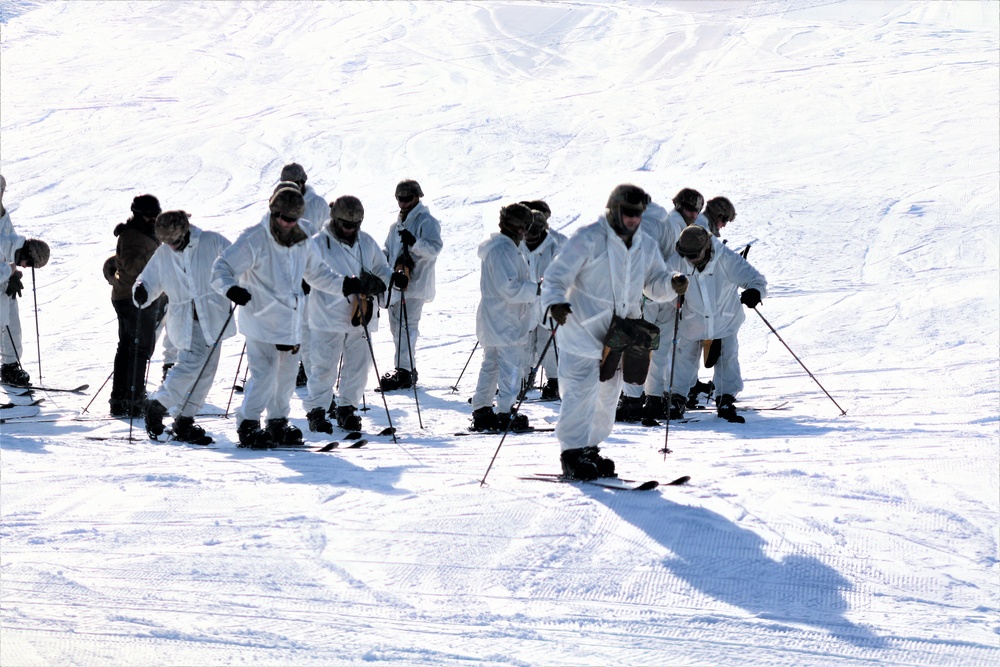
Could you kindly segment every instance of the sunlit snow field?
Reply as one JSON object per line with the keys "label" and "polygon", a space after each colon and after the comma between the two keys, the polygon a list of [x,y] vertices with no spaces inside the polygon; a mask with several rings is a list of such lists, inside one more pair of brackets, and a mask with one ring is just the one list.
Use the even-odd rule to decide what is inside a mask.
{"label": "sunlit snow field", "polygon": [[[26,369],[45,386],[91,385],[86,395],[46,393],[37,419],[0,425],[0,664],[7,665],[441,665],[993,665],[1000,662],[1000,454],[1000,5],[994,2],[667,1],[663,2],[2,2],[0,6],[0,160],[15,229],[52,245],[52,261],[27,278],[21,305]],[[320,195],[358,195],[366,209],[365,229],[381,243],[395,215],[394,186],[401,178],[417,178],[444,230],[436,296],[421,320],[419,414],[412,393],[387,395],[398,438],[372,437],[368,448],[329,454],[237,450],[234,418],[201,418],[218,445],[208,450],[147,441],[140,424],[107,419],[107,389],[90,402],[111,371],[118,326],[101,270],[133,197],[146,191],[231,239],[259,220],[283,163],[301,162]],[[671,426],[666,461],[663,429],[620,424],[602,448],[625,477],[663,480],[690,474],[691,485],[638,493],[520,480],[526,474],[558,471],[558,446],[549,433],[510,435],[480,487],[500,437],[452,435],[467,428],[479,354],[452,390],[475,344],[480,241],[495,230],[501,205],[541,197],[553,208],[552,226],[568,234],[598,217],[613,186],[625,181],[645,187],[664,206],[682,186],[733,200],[739,216],[723,233],[768,278],[770,295],[758,309],[847,414],[838,409],[759,317],[750,312],[740,335],[745,405],[790,409],[749,413],[743,426],[713,417]],[[226,411],[243,341],[227,340],[207,413]],[[378,432],[388,423],[373,373],[366,396],[365,430]],[[392,370],[391,339],[383,326],[374,341],[380,371]],[[523,409],[536,424],[554,421],[559,404],[528,402]],[[306,426],[298,389],[292,420]],[[159,378],[159,349],[149,378]]]}

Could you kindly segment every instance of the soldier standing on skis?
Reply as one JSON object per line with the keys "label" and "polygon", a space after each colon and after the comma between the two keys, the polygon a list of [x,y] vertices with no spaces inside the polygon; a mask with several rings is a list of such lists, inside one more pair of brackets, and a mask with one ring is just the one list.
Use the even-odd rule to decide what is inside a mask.
{"label": "soldier standing on skis", "polygon": [[407,179],[399,182],[395,190],[395,197],[400,211],[396,222],[390,226],[383,249],[394,275],[407,274],[408,284],[401,286],[397,283],[391,286],[389,301],[389,324],[395,347],[395,370],[380,379],[380,390],[387,391],[410,388],[416,380],[415,356],[419,324],[424,304],[433,300],[435,293],[435,266],[437,258],[443,247],[440,224],[421,200],[424,194],[419,184],[414,180]]}
{"label": "soldier standing on skis", "polygon": [[[301,442],[302,431],[288,422],[291,395],[294,391],[299,359],[304,280],[314,288],[331,293],[340,293],[345,281],[325,265],[306,233],[298,223],[304,211],[304,201],[300,189],[293,183],[279,183],[269,202],[269,210],[259,223],[247,229],[216,259],[212,274],[212,287],[240,307],[238,322],[240,331],[245,336],[250,379],[245,387],[243,404],[236,412],[240,447],[260,448]],[[266,431],[260,428],[260,418],[266,409],[268,416]]]}
{"label": "soldier standing on skis", "polygon": [[164,294],[168,297],[166,325],[169,338],[178,347],[177,360],[167,373],[162,384],[149,401],[145,415],[147,433],[154,439],[164,432],[163,418],[173,409],[176,415],[171,432],[175,440],[205,444],[210,441],[202,427],[194,423],[194,418],[203,406],[213,383],[219,361],[222,340],[236,334],[236,328],[229,314],[231,305],[227,299],[213,290],[210,283],[214,262],[231,243],[223,236],[190,224],[188,212],[177,210],[160,213],[153,228],[161,244],[139,275],[133,288],[133,301],[141,309]]}
{"label": "soldier standing on skis", "polygon": [[[667,268],[689,277],[687,283],[677,291],[683,298],[673,370],[674,392],[670,398],[671,416],[683,414],[688,392],[697,380],[698,365],[704,342],[716,340],[720,346],[715,364],[715,384],[718,415],[730,422],[743,423],[745,418],[738,415],[734,406],[735,396],[744,388],[738,356],[738,331],[745,318],[741,303],[748,308],[755,308],[766,294],[767,280],[746,260],[700,226],[693,225],[685,228],[676,244],[677,253],[667,261]],[[745,290],[739,296],[736,288]]]}
{"label": "soldier standing on skis", "polygon": [[[285,165],[282,169],[280,175],[280,182],[292,182],[301,190],[305,203],[305,209],[299,225],[311,239],[329,218],[329,205],[326,200],[315,191],[313,187],[307,184],[308,178],[305,169],[299,164],[294,162]],[[305,386],[307,382],[307,369],[310,364],[310,350],[309,319],[308,315],[310,298],[308,289],[304,288],[306,295],[304,302],[304,307],[302,324],[303,328],[303,338],[299,348],[300,363],[295,386]]]}
{"label": "soldier standing on skis", "polygon": [[[500,209],[499,232],[493,234],[479,246],[478,254],[481,260],[481,298],[477,312],[477,338],[483,350],[483,360],[475,393],[472,400],[472,431],[504,430],[510,421],[510,430],[526,430],[529,425],[525,415],[510,415],[521,387],[523,352],[529,333],[536,321],[532,314],[538,291],[538,283],[531,278],[528,264],[519,246],[526,228],[532,223],[532,211],[519,202]],[[494,395],[497,400],[497,413],[493,409]]]}
{"label": "soldier standing on skis", "polygon": [[3,205],[3,197],[6,187],[6,180],[0,174],[0,283],[3,287],[3,292],[0,296],[0,364],[0,382],[20,386],[28,386],[31,378],[20,363],[23,347],[19,311],[16,299],[22,295],[23,285],[21,268],[41,268],[47,264],[49,257],[49,247],[44,241],[25,238],[14,231],[9,213]]}
{"label": "soldier standing on skis", "polygon": [[611,191],[604,214],[595,222],[580,229],[571,237],[545,273],[542,288],[542,304],[559,325],[560,353],[559,376],[562,399],[556,435],[560,445],[563,474],[576,480],[616,475],[613,460],[600,456],[598,446],[611,432],[623,380],[640,385],[645,379],[650,351],[658,346],[658,339],[648,323],[640,319],[643,295],[658,301],[665,301],[675,294],[660,252],[651,236],[638,233],[644,212],[650,201],[649,195],[637,186],[623,183]]}
{"label": "soldier standing on skis", "polygon": [[[405,287],[408,280],[403,273],[393,276],[380,247],[370,235],[359,230],[365,215],[361,200],[352,196],[341,196],[330,205],[329,222],[311,241],[324,261],[343,281],[342,293],[330,294],[318,291],[312,295],[309,310],[312,349],[317,351],[308,369],[308,398],[304,401],[310,431],[332,433],[332,425],[327,418],[327,413],[335,414],[338,426],[349,431],[361,430],[361,418],[357,413],[373,361],[366,337],[378,328],[378,315],[390,278],[396,284]],[[333,387],[337,379],[341,357],[344,365],[340,369],[340,399],[334,412]]]}
{"label": "soldier standing on skis", "polygon": [[131,207],[132,216],[124,223],[117,225],[114,231],[117,241],[115,259],[116,270],[112,287],[112,303],[118,317],[118,343],[115,359],[110,401],[111,415],[118,417],[143,417],[146,409],[146,368],[154,349],[157,330],[165,312],[166,296],[161,296],[149,305],[144,313],[134,305],[132,291],[135,280],[159,246],[154,229],[155,220],[161,211],[158,199],[149,193],[134,197]]}
{"label": "soldier standing on skis", "polygon": [[[533,215],[532,222],[525,231],[524,242],[532,281],[540,284],[544,273],[567,239],[563,234],[549,228],[548,222],[551,212],[546,202],[540,200],[520,202],[532,209]],[[531,332],[528,353],[531,357],[526,363],[531,364],[537,362],[552,334],[550,326],[545,322],[540,296],[535,301],[532,314],[535,326]],[[554,400],[559,398],[558,384],[557,351],[555,339],[538,366],[544,369],[547,380],[541,391],[541,398],[545,400]],[[536,370],[529,366],[526,380],[529,389],[536,379],[530,372]]]}

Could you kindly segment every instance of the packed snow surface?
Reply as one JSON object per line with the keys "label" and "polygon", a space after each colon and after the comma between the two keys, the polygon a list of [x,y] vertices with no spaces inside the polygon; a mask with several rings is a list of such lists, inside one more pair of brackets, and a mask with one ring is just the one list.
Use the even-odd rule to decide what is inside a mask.
{"label": "packed snow surface", "polygon": [[[2,166],[14,228],[51,244],[51,264],[28,274],[21,303],[25,367],[39,385],[90,387],[85,395],[43,392],[39,417],[2,424],[1,664],[22,665],[360,664],[423,665],[994,665],[999,662],[998,525],[1000,290],[1000,5],[994,2],[841,2],[818,0],[699,2],[37,2],[0,2],[2,41]],[[312,186],[328,199],[353,193],[366,205],[365,229],[381,242],[395,216],[394,183],[418,179],[445,235],[436,292],[421,321],[419,411],[412,392],[385,396],[399,439],[373,436],[367,448],[329,453],[238,450],[230,403],[243,337],[227,340],[209,406],[200,421],[218,442],[212,450],[148,441],[141,424],[105,418],[117,324],[101,269],[135,195],[145,192],[231,239],[259,220],[283,163],[303,163]],[[558,468],[558,446],[549,432],[507,436],[483,485],[499,436],[455,437],[468,423],[479,352],[452,391],[473,348],[479,267],[474,248],[495,227],[501,205],[543,197],[566,234],[596,219],[615,184],[642,185],[664,206],[682,186],[733,200],[739,216],[723,233],[769,279],[770,295],[740,331],[745,406],[789,408],[748,413],[744,426],[714,418],[671,425],[664,459],[665,429],[619,424],[603,447],[624,477],[665,481],[686,473],[691,485],[638,493],[519,479]],[[381,394],[367,391],[366,432],[388,426]],[[535,424],[554,423],[559,404],[528,401],[523,410]],[[380,372],[393,368],[390,334],[382,326],[374,343]],[[764,317],[829,393],[832,401],[766,325]],[[305,429],[299,389],[291,418]],[[150,370],[150,387],[160,374],[159,350]]]}

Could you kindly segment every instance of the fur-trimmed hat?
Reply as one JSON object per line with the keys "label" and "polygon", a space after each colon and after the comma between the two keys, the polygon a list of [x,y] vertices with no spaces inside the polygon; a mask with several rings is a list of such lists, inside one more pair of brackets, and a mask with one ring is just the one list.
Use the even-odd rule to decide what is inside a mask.
{"label": "fur-trimmed hat", "polygon": [[174,210],[172,211],[166,211],[157,216],[154,226],[155,235],[160,242],[165,244],[172,245],[181,240],[186,235],[190,228],[190,214],[182,210]]}
{"label": "fur-trimmed hat", "polygon": [[162,211],[160,204],[157,198],[150,194],[143,194],[134,198],[131,205],[131,212],[136,215],[142,216],[146,218],[155,219]]}
{"label": "fur-trimmed hat", "polygon": [[548,204],[543,200],[532,200],[530,201],[524,201],[520,202],[533,211],[540,212],[544,214],[546,221],[551,217],[551,210]]}
{"label": "fur-trimmed hat", "polygon": [[520,202],[503,207],[500,212],[500,219],[499,224],[502,229],[517,229],[524,230],[532,223],[533,217],[533,211]]}
{"label": "fur-trimmed hat", "polygon": [[43,267],[48,263],[50,256],[50,249],[47,243],[38,239],[27,239],[21,248],[16,252],[16,258],[18,265],[22,261],[27,260],[27,266],[37,268]]}
{"label": "fur-trimmed hat", "polygon": [[299,181],[303,183],[307,181],[307,175],[303,167],[297,163],[293,162],[285,165],[282,169],[280,175],[280,180],[299,183]]}
{"label": "fur-trimmed hat", "polygon": [[675,247],[676,251],[683,257],[691,259],[699,257],[703,253],[711,246],[711,235],[709,231],[702,227],[697,225],[690,225],[682,230]]}
{"label": "fur-trimmed hat", "polygon": [[274,190],[273,194],[269,201],[269,208],[271,213],[275,215],[283,215],[290,218],[301,218],[305,207],[304,199],[297,183],[283,181],[278,183]]}

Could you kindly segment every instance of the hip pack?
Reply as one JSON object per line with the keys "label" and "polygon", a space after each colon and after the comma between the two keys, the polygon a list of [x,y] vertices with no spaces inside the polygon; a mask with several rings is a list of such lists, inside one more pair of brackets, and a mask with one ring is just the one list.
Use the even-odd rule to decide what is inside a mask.
{"label": "hip pack", "polygon": [[621,364],[624,382],[632,384],[644,384],[647,375],[652,351],[658,349],[660,341],[660,332],[659,327],[640,318],[624,318],[614,315],[605,339],[600,370],[600,381],[611,380]]}

